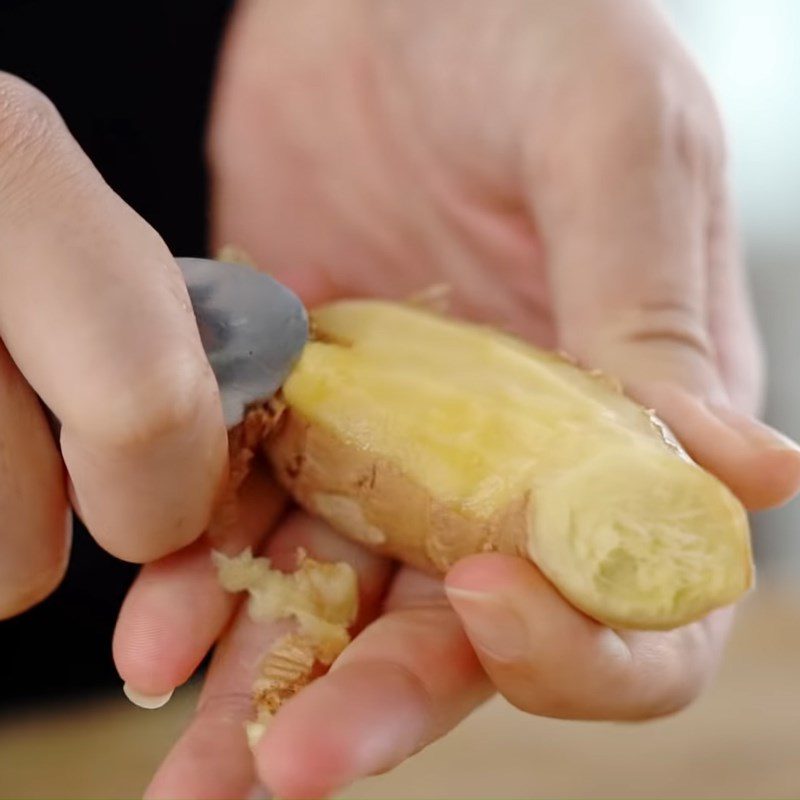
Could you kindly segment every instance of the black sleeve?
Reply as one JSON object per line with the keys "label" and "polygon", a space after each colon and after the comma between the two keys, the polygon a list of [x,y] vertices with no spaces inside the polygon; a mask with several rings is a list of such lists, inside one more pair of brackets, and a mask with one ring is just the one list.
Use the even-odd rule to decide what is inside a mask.
{"label": "black sleeve", "polygon": [[[202,255],[205,251],[206,182],[202,158],[202,140],[216,53],[230,0],[1,0],[0,5],[0,69],[20,76],[42,90],[57,106],[71,130],[111,186],[159,231],[176,255]],[[0,623],[0,711],[13,704],[118,684],[109,653],[115,615],[136,568],[107,557],[77,524],[70,570],[62,587],[47,601],[21,617]]]}

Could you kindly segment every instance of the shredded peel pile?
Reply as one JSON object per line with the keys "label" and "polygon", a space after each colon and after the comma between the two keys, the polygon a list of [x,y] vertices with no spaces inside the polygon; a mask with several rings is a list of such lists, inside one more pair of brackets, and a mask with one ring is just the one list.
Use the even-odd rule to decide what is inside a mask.
{"label": "shredded peel pile", "polygon": [[256,720],[247,725],[249,743],[254,746],[277,709],[311,680],[318,666],[329,667],[350,641],[349,627],[354,623],[358,609],[358,589],[356,572],[347,562],[324,563],[309,557],[301,549],[296,572],[286,573],[273,568],[268,558],[254,557],[249,548],[232,558],[218,552],[212,553],[220,583],[228,592],[249,592],[248,614],[253,620],[266,622],[288,620],[296,621],[296,629],[278,639],[271,647],[261,663],[253,691]]}

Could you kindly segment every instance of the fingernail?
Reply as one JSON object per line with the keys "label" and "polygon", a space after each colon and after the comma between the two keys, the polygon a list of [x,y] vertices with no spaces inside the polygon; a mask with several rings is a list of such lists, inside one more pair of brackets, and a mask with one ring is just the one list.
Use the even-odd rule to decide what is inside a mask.
{"label": "fingernail", "polygon": [[789,450],[800,453],[800,445],[785,435],[763,422],[730,407],[712,403],[707,403],[708,408],[722,421],[745,439],[757,446],[769,449]]}
{"label": "fingernail", "polygon": [[260,784],[256,784],[247,795],[247,800],[271,800],[271,796],[267,788]]}
{"label": "fingernail", "polygon": [[123,686],[123,691],[127,698],[134,704],[144,709],[153,710],[163,707],[172,697],[174,690],[168,692],[160,695],[150,695],[140,692],[132,687],[126,682]]}
{"label": "fingernail", "polygon": [[493,595],[461,589],[447,587],[447,596],[460,618],[473,645],[494,659],[500,661],[515,661],[523,657],[527,649],[527,631],[523,621],[515,610],[505,601]]}

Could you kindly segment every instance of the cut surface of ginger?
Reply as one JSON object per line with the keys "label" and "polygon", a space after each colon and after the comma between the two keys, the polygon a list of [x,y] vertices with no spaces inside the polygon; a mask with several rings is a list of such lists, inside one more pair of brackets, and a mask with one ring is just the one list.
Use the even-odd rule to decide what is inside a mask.
{"label": "cut surface of ginger", "polygon": [[621,627],[671,628],[737,599],[750,585],[752,573],[747,519],[743,508],[724,485],[691,461],[652,415],[622,394],[610,380],[585,372],[562,357],[539,350],[486,327],[462,323],[404,305],[366,300],[337,302],[313,313],[315,336],[282,390],[288,413],[267,447],[279,478],[301,504],[350,536],[416,565],[442,572],[462,556],[488,549],[531,558],[569,600],[596,619]]}
{"label": "cut surface of ginger", "polygon": [[273,568],[268,558],[255,558],[249,548],[233,558],[217,552],[213,554],[220,584],[229,592],[249,592],[248,615],[255,621],[294,620],[297,628],[275,641],[262,660],[253,687],[253,697],[256,719],[248,724],[247,733],[250,742],[253,746],[278,708],[311,680],[318,666],[330,666],[350,641],[348,629],[355,620],[358,608],[357,580],[353,568],[344,562],[332,563],[318,562],[301,552],[297,569],[289,574]]}

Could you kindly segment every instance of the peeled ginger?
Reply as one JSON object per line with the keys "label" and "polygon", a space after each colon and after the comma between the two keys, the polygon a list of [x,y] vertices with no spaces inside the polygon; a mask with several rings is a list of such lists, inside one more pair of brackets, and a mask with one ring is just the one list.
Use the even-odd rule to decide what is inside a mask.
{"label": "peeled ginger", "polygon": [[312,317],[314,336],[282,390],[283,412],[265,440],[265,449],[279,480],[301,506],[364,545],[418,567],[442,573],[462,557],[481,552],[499,552],[531,559],[569,601],[596,620],[619,628],[668,629],[683,625],[739,598],[753,582],[748,522],[742,505],[723,484],[692,461],[653,414],[627,398],[609,378],[584,371],[561,356],[538,349],[489,328],[457,321],[407,305],[371,300],[337,302],[317,310]]}

